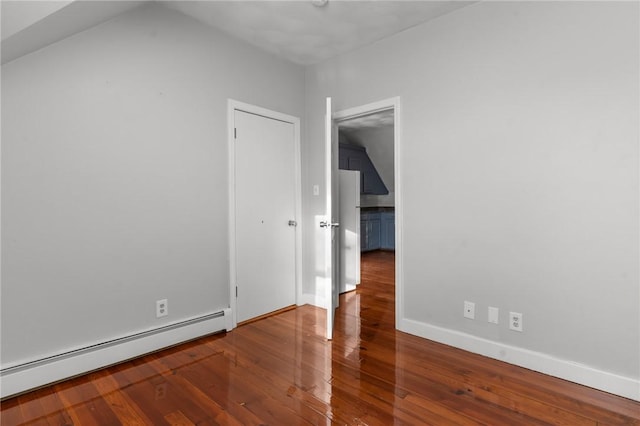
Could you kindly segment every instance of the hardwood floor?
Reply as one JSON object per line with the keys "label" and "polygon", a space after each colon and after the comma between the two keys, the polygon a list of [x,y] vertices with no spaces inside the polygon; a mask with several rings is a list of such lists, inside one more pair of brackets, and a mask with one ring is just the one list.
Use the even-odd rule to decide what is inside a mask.
{"label": "hardwood floor", "polygon": [[328,343],[324,338],[325,314],[323,310],[305,306],[241,326],[230,333],[207,337],[4,401],[1,408],[0,422],[3,426],[22,425],[289,425],[297,424],[384,425],[416,424],[451,425],[542,425],[640,425],[640,403],[588,388],[399,332],[394,330],[394,256],[389,251],[363,254],[362,283],[357,290],[341,296],[334,341]]}

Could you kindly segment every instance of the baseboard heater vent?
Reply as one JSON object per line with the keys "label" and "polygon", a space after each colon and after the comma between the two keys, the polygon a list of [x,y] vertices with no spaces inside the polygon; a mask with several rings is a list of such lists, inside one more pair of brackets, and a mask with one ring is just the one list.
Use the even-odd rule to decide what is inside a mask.
{"label": "baseboard heater vent", "polygon": [[0,398],[5,398],[28,390],[111,365],[212,333],[229,330],[228,321],[232,312],[228,309],[219,312],[213,313],[122,337],[39,359],[0,369]]}

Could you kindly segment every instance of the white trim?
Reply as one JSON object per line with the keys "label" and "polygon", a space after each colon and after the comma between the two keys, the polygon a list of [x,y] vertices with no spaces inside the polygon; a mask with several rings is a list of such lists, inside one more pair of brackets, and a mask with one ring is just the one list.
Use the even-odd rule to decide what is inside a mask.
{"label": "white trim", "polygon": [[493,341],[461,332],[407,319],[402,319],[398,326],[401,331],[478,354],[556,377],[624,397],[640,401],[640,380],[627,377],[604,371],[582,364],[562,359],[546,354]]}
{"label": "white trim", "polygon": [[[350,108],[336,112],[333,115],[334,120],[338,121],[342,121],[363,116],[394,108],[399,104],[400,97],[394,97],[387,99],[359,106]],[[395,115],[394,120],[395,122]]]}
{"label": "white trim", "polygon": [[396,245],[395,252],[395,280],[396,304],[395,308],[396,314],[395,320],[396,328],[398,328],[404,315],[404,304],[403,243],[403,213],[402,180],[401,176],[402,164],[402,136],[401,103],[400,96],[391,98],[343,110],[332,114],[335,121],[341,121],[381,111],[392,109],[394,110],[394,183],[395,209],[395,241]]}
{"label": "white trim", "polygon": [[402,183],[402,152],[400,148],[402,143],[402,120],[400,97],[393,98],[394,104],[394,188],[395,207],[394,211],[395,223],[395,280],[396,284],[395,288],[396,304],[395,308],[396,312],[396,329],[404,315],[404,266],[403,255],[404,251],[403,240],[403,215],[404,209]]}
{"label": "white trim", "polygon": [[[325,101],[325,158],[324,164],[325,174],[324,178],[325,194],[325,217],[324,221],[328,224],[338,220],[334,215],[334,206],[340,201],[333,199],[336,194],[335,190],[337,185],[338,176],[334,176],[334,166],[333,162],[334,156],[334,148],[337,148],[337,141],[333,141],[333,135],[334,117],[331,97],[327,97]],[[336,281],[340,275],[335,272],[339,269],[339,265],[335,263],[334,252],[338,254],[340,249],[339,244],[335,239],[336,231],[333,227],[324,228],[325,268],[325,293],[326,323],[325,332],[327,340],[332,340],[334,324],[336,304],[336,298],[334,294],[337,285]]]}
{"label": "white trim", "polygon": [[166,326],[159,330],[153,330],[135,335],[121,338],[111,342],[101,342],[89,347],[77,349],[65,355],[59,355],[40,361],[36,361],[25,365],[4,369],[0,378],[0,397],[5,398],[19,393],[102,368],[187,341],[226,329],[226,309],[223,315],[211,314],[211,318],[201,317]]}
{"label": "white trim", "polygon": [[300,118],[231,99],[228,99],[227,117],[228,129],[228,177],[229,181],[228,194],[229,205],[228,210],[228,221],[229,225],[228,234],[229,264],[229,307],[232,312],[232,326],[237,327],[237,315],[235,291],[236,284],[235,209],[235,161],[234,138],[234,111],[241,111],[289,123],[294,126],[295,186],[295,210],[297,225],[295,229],[295,292],[296,304],[300,306],[302,298],[301,288],[302,278],[302,228],[301,224],[302,212],[301,154],[300,145]]}
{"label": "white trim", "polygon": [[295,210],[297,224],[295,234],[296,248],[295,252],[296,286],[296,304],[299,305],[302,298],[303,260],[302,251],[303,246],[302,233],[302,177],[301,154],[301,137],[300,120],[295,117],[294,128],[294,140],[295,170],[295,193],[296,197]]}
{"label": "white trim", "polygon": [[235,151],[234,147],[235,131],[234,115],[235,107],[235,102],[229,99],[228,104],[227,118],[228,126],[228,185],[228,244],[229,266],[229,308],[231,311],[231,324],[233,329],[237,324],[235,288],[236,276],[235,223],[235,171],[233,166],[235,163]]}
{"label": "white trim", "polygon": [[306,304],[324,309],[326,309],[326,302],[324,296],[320,296],[312,294],[307,293],[303,293],[297,303],[299,307]]}

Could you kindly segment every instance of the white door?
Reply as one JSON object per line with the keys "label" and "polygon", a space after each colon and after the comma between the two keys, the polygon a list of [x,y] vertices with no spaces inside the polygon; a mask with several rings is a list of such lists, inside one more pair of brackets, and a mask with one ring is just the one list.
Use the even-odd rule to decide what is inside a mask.
{"label": "white door", "polygon": [[332,177],[337,176],[338,166],[337,134],[338,130],[333,120],[331,98],[326,98],[325,125],[325,177],[326,203],[325,220],[321,222],[320,226],[325,228],[325,275],[326,279],[325,290],[327,305],[327,320],[326,335],[327,339],[332,339],[333,333],[335,312],[339,301],[339,236],[336,228],[339,226],[338,219],[339,213],[338,180]]}
{"label": "white door", "polygon": [[234,110],[235,139],[234,144],[235,196],[235,278],[237,293],[236,306],[238,323],[295,304],[295,255],[296,185],[294,124],[246,112]]}

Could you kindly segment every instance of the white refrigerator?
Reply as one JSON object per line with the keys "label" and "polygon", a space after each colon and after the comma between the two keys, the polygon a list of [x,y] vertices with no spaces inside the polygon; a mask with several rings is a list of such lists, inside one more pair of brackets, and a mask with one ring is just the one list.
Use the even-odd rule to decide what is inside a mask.
{"label": "white refrigerator", "polygon": [[349,170],[339,170],[339,208],[340,262],[340,293],[354,290],[360,281],[360,172]]}

